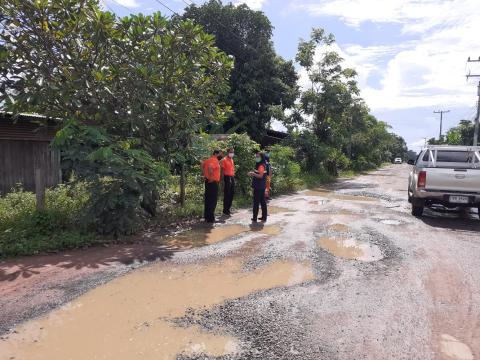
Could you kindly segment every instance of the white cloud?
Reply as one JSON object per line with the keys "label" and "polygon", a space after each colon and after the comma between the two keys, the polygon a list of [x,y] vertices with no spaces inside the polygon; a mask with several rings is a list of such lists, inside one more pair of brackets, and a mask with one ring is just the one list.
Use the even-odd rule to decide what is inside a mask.
{"label": "white cloud", "polygon": [[[445,106],[471,106],[476,100],[476,90],[473,82],[467,83],[465,79],[466,70],[465,66],[468,56],[479,57],[478,34],[480,34],[480,8],[477,0],[327,0],[308,4],[297,5],[319,15],[326,15],[339,17],[348,25],[357,27],[368,21],[376,23],[397,23],[401,25],[404,33],[416,33],[416,40],[410,40],[393,45],[362,46],[355,44],[346,44],[336,49],[347,60],[345,65],[355,67],[359,74],[359,84],[362,90],[362,95],[373,110]],[[379,79],[378,84],[371,85],[373,77]]]}
{"label": "white cloud", "polygon": [[314,15],[321,15],[338,17],[348,25],[358,27],[361,23],[369,21],[376,23],[396,23],[403,24],[403,30],[407,32],[424,32],[436,26],[442,26],[455,23],[462,20],[466,15],[478,13],[478,5],[477,0],[365,0],[320,0],[314,2],[294,1],[292,5],[298,8],[304,9]]}
{"label": "white cloud", "polygon": [[107,0],[110,2],[114,4],[120,5],[129,8],[135,8],[140,7],[140,4],[136,1],[138,0]]}
{"label": "white cloud", "polygon": [[261,10],[263,6],[267,1],[268,0],[238,0],[234,2],[236,5],[241,4],[245,4],[249,7],[254,10]]}
{"label": "white cloud", "polygon": [[407,145],[409,149],[414,151],[418,151],[424,147],[426,142],[425,138],[421,139],[420,139],[408,144]]}

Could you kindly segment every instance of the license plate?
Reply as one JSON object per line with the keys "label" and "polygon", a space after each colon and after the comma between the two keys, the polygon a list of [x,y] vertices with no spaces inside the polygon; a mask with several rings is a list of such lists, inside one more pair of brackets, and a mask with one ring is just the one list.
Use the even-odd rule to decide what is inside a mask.
{"label": "license plate", "polygon": [[469,202],[469,198],[466,196],[449,196],[449,201],[452,203],[464,204],[468,204]]}

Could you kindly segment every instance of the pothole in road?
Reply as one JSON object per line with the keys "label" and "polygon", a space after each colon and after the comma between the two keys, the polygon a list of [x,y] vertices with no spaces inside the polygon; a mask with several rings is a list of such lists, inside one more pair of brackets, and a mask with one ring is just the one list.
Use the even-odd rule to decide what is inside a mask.
{"label": "pothole in road", "polygon": [[327,231],[333,232],[344,233],[349,232],[350,229],[349,228],[347,225],[343,224],[335,223],[337,224],[334,224],[327,226]]}
{"label": "pothole in road", "polygon": [[270,215],[284,213],[294,212],[297,210],[294,210],[282,207],[274,206],[269,206],[268,209],[269,216]]}
{"label": "pothole in road", "polygon": [[303,193],[307,196],[311,196],[324,197],[331,199],[347,201],[363,201],[372,202],[379,201],[376,198],[367,196],[353,194],[349,194],[334,192],[330,190],[320,189],[316,189],[312,190],[309,190]]}
{"label": "pothole in road", "polygon": [[210,227],[204,226],[185,231],[174,236],[163,237],[159,239],[159,242],[172,248],[185,249],[200,247],[217,243],[251,231],[273,236],[279,235],[282,231],[282,227],[271,225],[265,227],[262,223],[258,223],[250,226],[250,227],[243,225],[237,224],[215,227]]}
{"label": "pothole in road", "polygon": [[256,223],[258,224],[252,224],[249,229],[253,232],[259,232],[267,235],[274,236],[278,235],[282,233],[282,228],[279,226],[274,225],[270,225],[266,226],[260,223]]}
{"label": "pothole in road", "polygon": [[239,343],[236,338],[219,333],[207,332],[195,324],[179,327],[171,320],[184,316],[189,309],[209,309],[231,299],[241,298],[260,291],[281,287],[296,285],[315,278],[310,263],[283,261],[274,262],[250,272],[242,272],[243,262],[238,258],[230,258],[213,264],[187,265],[157,264],[131,273],[95,289],[62,308],[51,313],[47,316],[20,326],[9,338],[0,343],[0,354],[5,358],[37,360],[42,359],[64,359],[79,360],[96,358],[122,360],[142,358],[149,359],[175,359],[181,354],[192,356],[196,354],[206,354],[210,357],[226,356],[239,351]]}
{"label": "pothole in road", "polygon": [[249,231],[249,228],[242,225],[234,224],[235,225],[230,225],[218,227],[209,227],[205,226],[186,231],[171,237],[166,237],[161,239],[162,244],[178,248],[188,248],[199,247],[214,244]]}
{"label": "pothole in road", "polygon": [[459,360],[473,360],[474,358],[471,349],[465,344],[461,342],[455,338],[447,334],[442,334],[441,339],[441,352],[447,356],[452,359]]}
{"label": "pothole in road", "polygon": [[339,257],[346,259],[370,262],[381,260],[383,256],[382,252],[378,246],[364,242],[360,242],[353,238],[340,236],[330,237],[325,236],[320,238],[317,242],[319,246],[333,255]]}
{"label": "pothole in road", "polygon": [[387,225],[391,225],[395,226],[402,225],[403,223],[403,222],[399,220],[389,219],[382,219],[381,218],[380,223]]}

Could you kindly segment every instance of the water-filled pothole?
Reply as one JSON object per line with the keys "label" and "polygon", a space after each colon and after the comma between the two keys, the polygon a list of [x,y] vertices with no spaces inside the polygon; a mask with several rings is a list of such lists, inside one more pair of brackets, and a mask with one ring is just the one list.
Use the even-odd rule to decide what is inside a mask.
{"label": "water-filled pothole", "polygon": [[261,223],[255,223],[257,224],[253,224],[250,226],[250,230],[254,232],[258,232],[264,234],[274,236],[281,234],[282,230],[283,229],[279,226],[273,225],[268,225],[266,226]]}
{"label": "water-filled pothole", "polygon": [[356,239],[348,237],[332,237],[324,236],[317,241],[318,245],[333,255],[339,257],[346,259],[363,261],[365,262],[369,262],[381,260],[383,256],[382,252],[378,246],[363,242],[357,241]]}
{"label": "water-filled pothole", "polygon": [[344,224],[334,223],[336,224],[334,224],[327,226],[327,230],[332,232],[345,233],[350,231],[348,230],[350,230],[348,226]]}
{"label": "water-filled pothole", "polygon": [[474,357],[470,348],[465,344],[461,342],[457,339],[447,334],[442,334],[441,339],[441,352],[447,356],[448,358],[462,360],[473,360]]}
{"label": "water-filled pothole", "polygon": [[183,249],[186,248],[199,247],[214,244],[249,231],[249,228],[245,226],[237,224],[229,225],[217,227],[212,227],[204,226],[185,231],[174,236],[161,238],[160,241],[164,244],[169,246]]}
{"label": "water-filled pothole", "polygon": [[158,241],[171,248],[186,249],[205,246],[217,243],[251,231],[273,236],[279,235],[282,231],[281,227],[273,225],[265,225],[262,223],[258,223],[250,226],[235,224],[216,227],[210,226],[199,226],[193,229],[182,232],[173,236],[161,237]]}
{"label": "water-filled pothole", "polygon": [[395,225],[393,226],[401,225],[402,223],[402,221],[391,219],[382,219],[379,221],[383,224],[388,225]]}
{"label": "water-filled pothole", "polygon": [[268,209],[268,214],[270,215],[284,213],[294,212],[297,210],[294,210],[282,207],[276,206],[269,206]]}
{"label": "water-filled pothole", "polygon": [[371,202],[378,201],[378,199],[366,196],[358,195],[354,195],[334,192],[330,190],[322,189],[315,189],[313,190],[309,190],[304,193],[306,196],[317,197],[324,197],[330,199],[340,200],[347,201],[364,201]]}
{"label": "water-filled pothole", "polygon": [[30,322],[16,328],[16,332],[0,343],[1,358],[37,360],[44,359],[69,359],[73,360],[96,359],[114,360],[148,359],[176,359],[179,354],[197,355],[201,353],[213,357],[224,356],[238,351],[238,341],[231,336],[207,332],[196,326],[179,327],[170,320],[186,315],[188,309],[205,309],[218,305],[227,300],[243,297],[255,292],[280,287],[295,285],[315,278],[310,264],[287,261],[274,262],[250,272],[243,271],[243,261],[239,258],[231,258],[217,263],[189,265],[157,264],[131,273],[93,290],[64,307],[42,318]]}

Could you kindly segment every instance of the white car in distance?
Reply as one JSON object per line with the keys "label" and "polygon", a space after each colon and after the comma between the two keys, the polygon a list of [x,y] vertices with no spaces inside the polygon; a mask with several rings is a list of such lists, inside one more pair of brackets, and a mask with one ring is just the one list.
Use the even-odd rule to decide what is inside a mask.
{"label": "white car in distance", "polygon": [[403,162],[401,158],[395,158],[394,160],[394,164],[402,164]]}

